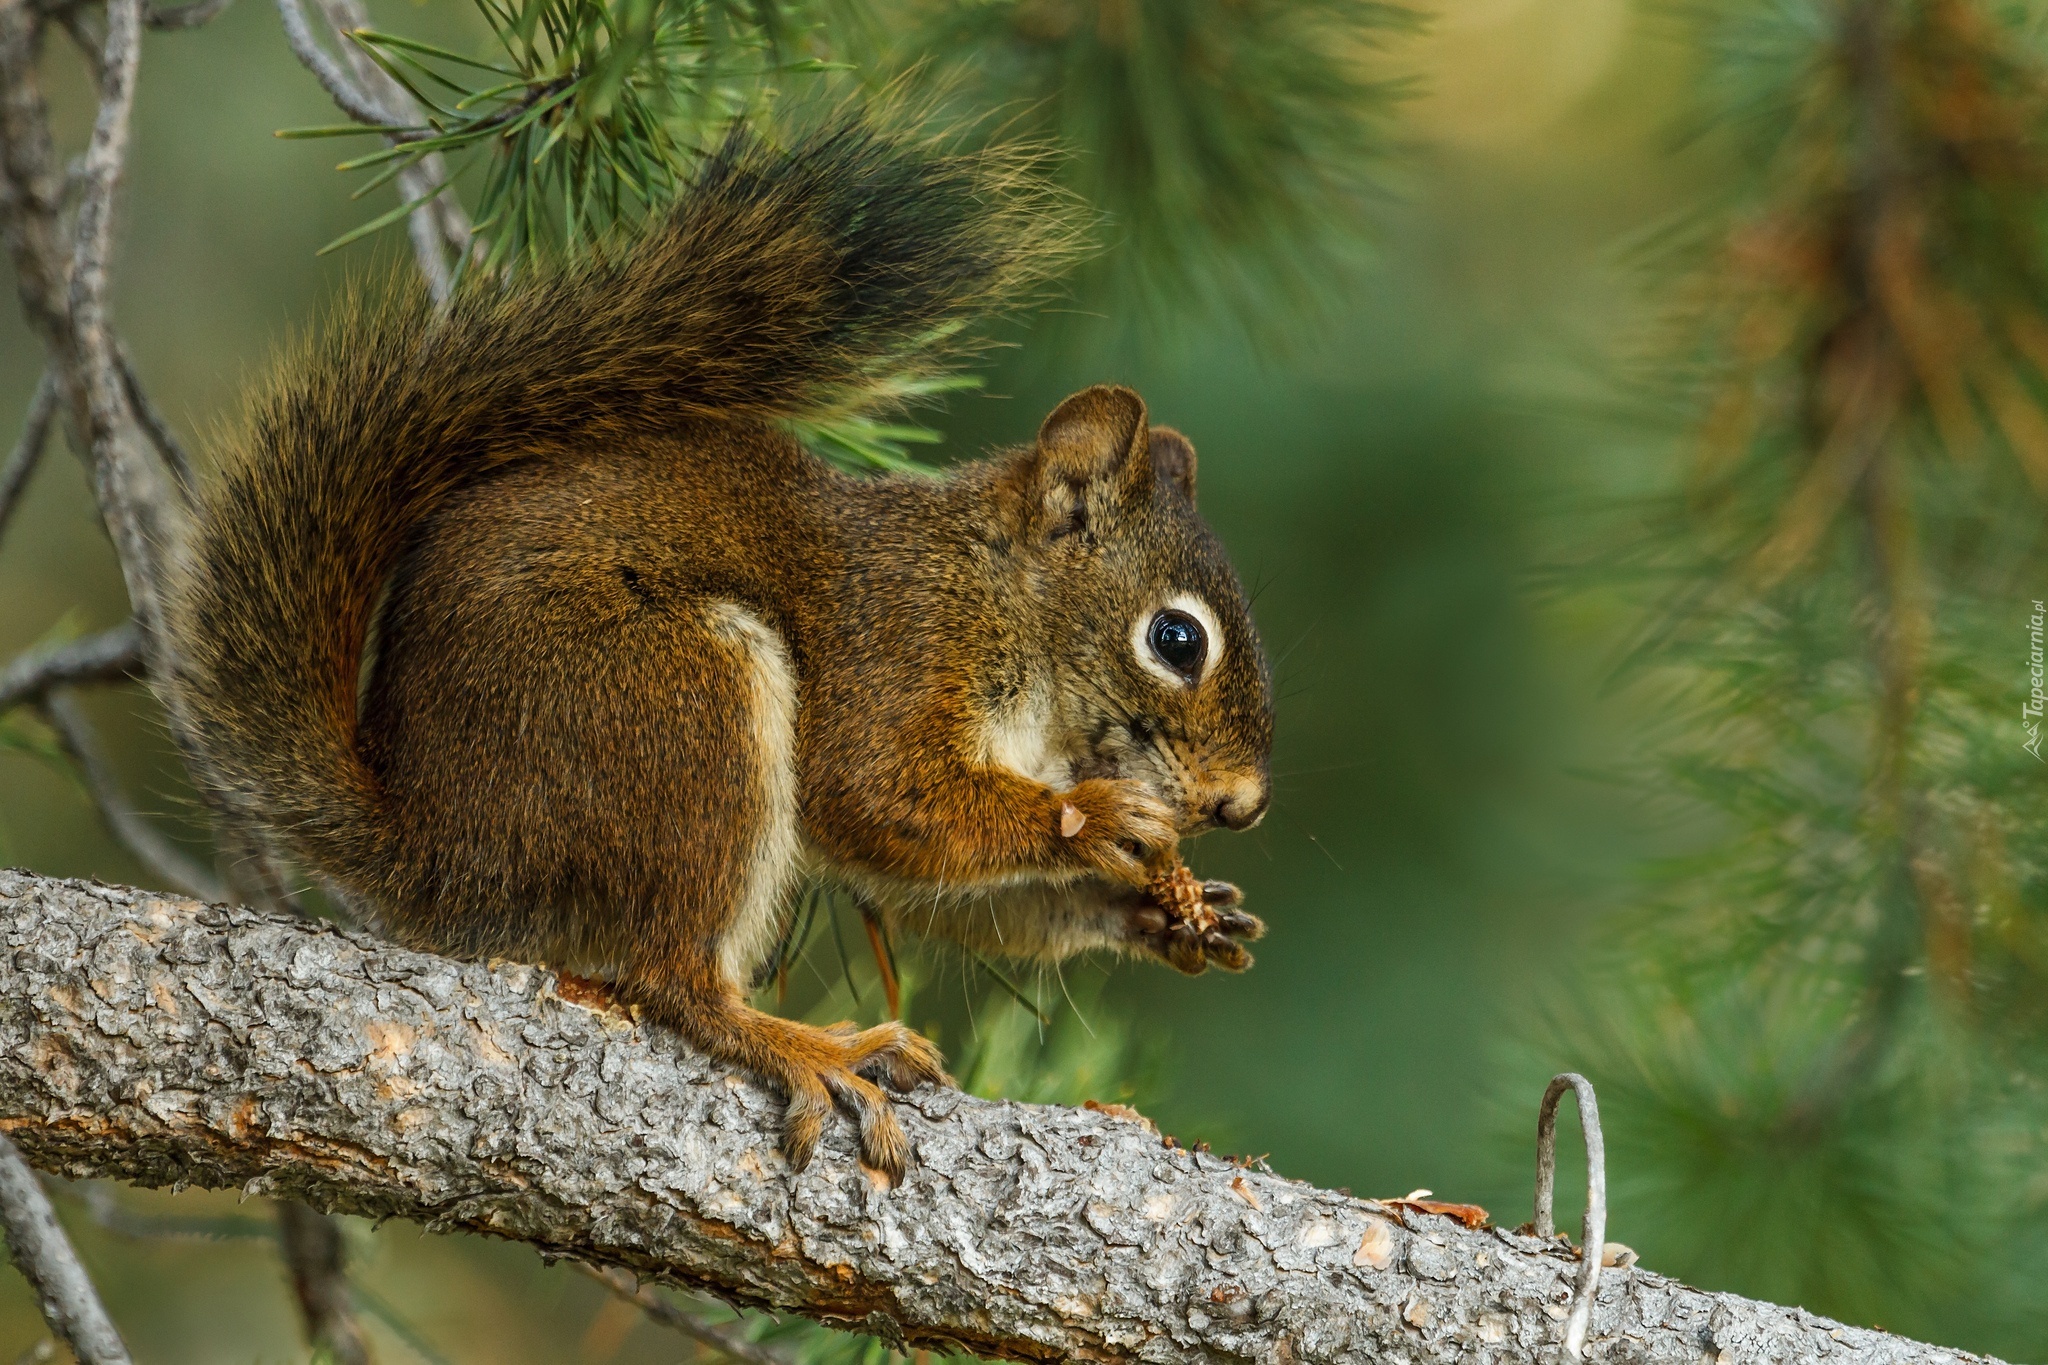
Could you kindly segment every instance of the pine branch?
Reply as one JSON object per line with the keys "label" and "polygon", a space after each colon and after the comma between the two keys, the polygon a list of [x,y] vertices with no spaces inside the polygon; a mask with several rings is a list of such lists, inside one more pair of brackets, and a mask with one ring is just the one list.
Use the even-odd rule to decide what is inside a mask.
{"label": "pine branch", "polygon": [[[855,1164],[851,1133],[832,1131],[812,1169],[793,1175],[776,1152],[780,1106],[769,1093],[692,1053],[668,1032],[562,1000],[545,970],[456,963],[322,925],[105,886],[0,871],[0,1122],[37,1166],[66,1174],[225,1188],[303,1199],[320,1207],[520,1240],[544,1252],[878,1335],[898,1345],[1024,1360],[1216,1361],[1544,1359],[1557,1350],[1579,1265],[1567,1245],[1312,1188],[1205,1154],[1166,1148],[1145,1126],[1099,1113],[985,1100],[926,1088],[901,1105],[918,1160],[901,1188],[882,1190]],[[1589,1354],[1663,1365],[1723,1352],[1733,1359],[1853,1359],[1875,1365],[1982,1359],[1727,1295],[1704,1293],[1620,1264],[1603,1273],[1587,1339]]]}

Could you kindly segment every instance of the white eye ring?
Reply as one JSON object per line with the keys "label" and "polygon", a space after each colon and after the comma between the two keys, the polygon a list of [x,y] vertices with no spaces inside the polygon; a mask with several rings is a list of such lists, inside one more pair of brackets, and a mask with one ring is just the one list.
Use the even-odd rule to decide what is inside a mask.
{"label": "white eye ring", "polygon": [[[1184,592],[1175,594],[1138,615],[1132,622],[1129,638],[1133,654],[1139,665],[1165,685],[1177,690],[1198,685],[1219,663],[1225,654],[1225,637],[1215,614],[1206,602],[1196,595]],[[1148,637],[1152,620],[1164,610],[1182,611],[1199,622],[1206,635],[1206,651],[1198,674],[1192,680],[1170,668],[1151,649]]]}

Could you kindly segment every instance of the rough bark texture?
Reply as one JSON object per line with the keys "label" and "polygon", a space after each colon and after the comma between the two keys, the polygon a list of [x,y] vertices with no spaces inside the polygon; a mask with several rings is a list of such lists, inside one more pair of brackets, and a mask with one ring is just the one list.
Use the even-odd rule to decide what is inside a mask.
{"label": "rough bark texture", "polygon": [[[792,1175],[776,1152],[777,1100],[688,1051],[669,1035],[563,998],[546,970],[452,962],[319,925],[125,889],[0,871],[0,1125],[39,1167],[75,1176],[112,1176],[152,1186],[236,1187],[341,1211],[485,1233],[910,1344],[1028,1360],[1555,1361],[1576,1265],[1564,1245],[1395,1210],[1163,1145],[1140,1124],[1095,1113],[921,1092],[903,1106],[918,1161],[902,1188],[883,1190],[854,1163],[850,1131],[838,1125],[810,1170]],[[1586,1354],[1593,1360],[1664,1362],[1830,1360],[1942,1362],[1979,1359],[1725,1294],[1702,1293],[1636,1267],[1603,1275]]]}

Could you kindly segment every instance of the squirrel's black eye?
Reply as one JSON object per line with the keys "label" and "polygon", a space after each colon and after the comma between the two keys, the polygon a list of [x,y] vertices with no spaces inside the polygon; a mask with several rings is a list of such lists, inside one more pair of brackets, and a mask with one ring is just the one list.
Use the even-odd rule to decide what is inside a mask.
{"label": "squirrel's black eye", "polygon": [[1206,635],[1200,622],[1190,614],[1169,608],[1160,612],[1152,619],[1148,632],[1149,643],[1155,655],[1168,667],[1191,681],[1199,675],[1207,650]]}

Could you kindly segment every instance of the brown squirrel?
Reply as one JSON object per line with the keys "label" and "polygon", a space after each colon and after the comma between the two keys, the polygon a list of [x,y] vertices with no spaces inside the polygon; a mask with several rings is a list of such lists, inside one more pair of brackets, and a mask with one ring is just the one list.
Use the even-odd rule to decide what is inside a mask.
{"label": "brown squirrel", "polygon": [[[806,1164],[835,1102],[858,1122],[862,1160],[898,1178],[907,1144],[877,1079],[901,1090],[947,1080],[934,1045],[904,1026],[816,1028],[749,1007],[750,974],[774,946],[787,892],[806,869],[856,887],[891,927],[1043,960],[1102,946],[1167,956],[1166,919],[1140,888],[1184,833],[1256,823],[1268,804],[1269,674],[1239,580],[1195,506],[1195,452],[1125,388],[1093,387],[1062,402],[1029,446],[935,476],[847,476],[806,451],[788,424],[870,408],[962,323],[1043,276],[1059,246],[1025,180],[997,154],[950,155],[853,120],[779,148],[736,135],[641,239],[584,265],[466,289],[438,319],[420,298],[358,294],[256,394],[179,552],[165,617],[178,665],[165,699],[190,729],[211,795],[405,943],[442,952],[543,962],[607,975],[617,993],[709,1054],[757,1073],[786,1093],[785,1155]],[[1228,884],[1210,883],[1224,943],[1257,932]]]}

